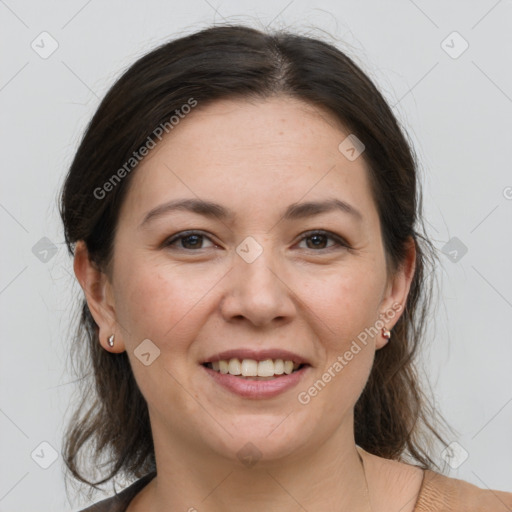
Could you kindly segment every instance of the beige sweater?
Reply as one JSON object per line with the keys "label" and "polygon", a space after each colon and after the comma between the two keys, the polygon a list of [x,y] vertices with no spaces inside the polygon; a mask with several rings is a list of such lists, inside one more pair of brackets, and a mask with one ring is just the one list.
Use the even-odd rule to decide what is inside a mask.
{"label": "beige sweater", "polygon": [[512,493],[493,490],[485,490],[462,480],[451,478],[429,470],[424,470],[424,478],[414,512],[512,512]]}
{"label": "beige sweater", "polygon": [[[429,470],[425,470],[423,481],[415,507],[413,512],[512,512],[512,493],[500,491],[482,489],[465,481],[445,476]],[[141,489],[155,476],[154,472],[138,480],[130,486],[112,497],[97,503],[79,512],[125,512],[130,502]]]}

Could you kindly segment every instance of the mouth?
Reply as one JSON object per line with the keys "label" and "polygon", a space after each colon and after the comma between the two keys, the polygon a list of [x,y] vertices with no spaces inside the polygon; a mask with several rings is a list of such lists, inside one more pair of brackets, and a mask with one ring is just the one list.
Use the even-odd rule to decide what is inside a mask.
{"label": "mouth", "polygon": [[309,365],[288,359],[274,359],[268,358],[263,360],[231,358],[232,359],[221,359],[214,361],[203,363],[203,366],[223,375],[227,374],[249,380],[270,380],[294,373]]}
{"label": "mouth", "polygon": [[251,349],[239,349],[227,351],[210,356],[200,364],[214,385],[218,385],[228,391],[246,399],[270,399],[296,387],[310,372],[311,364],[304,358],[287,350],[272,349],[256,351]]}

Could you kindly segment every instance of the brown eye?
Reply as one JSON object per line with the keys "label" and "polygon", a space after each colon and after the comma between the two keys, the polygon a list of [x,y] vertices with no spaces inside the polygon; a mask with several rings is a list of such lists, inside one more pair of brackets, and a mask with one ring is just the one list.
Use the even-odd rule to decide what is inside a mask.
{"label": "brown eye", "polygon": [[[336,247],[335,246],[349,248],[348,244],[340,237],[331,233],[324,231],[316,231],[314,232],[306,233],[301,240],[301,242],[306,240],[307,247],[305,248],[315,250],[320,249],[330,249]],[[328,240],[334,241],[334,244],[328,245]]]}
{"label": "brown eye", "polygon": [[[188,231],[179,233],[173,236],[164,243],[164,247],[171,247],[175,246],[176,249],[191,250],[202,249],[207,248],[202,246],[205,240],[211,240],[205,235],[200,232],[194,231]],[[176,244],[177,242],[181,242],[177,245]]]}

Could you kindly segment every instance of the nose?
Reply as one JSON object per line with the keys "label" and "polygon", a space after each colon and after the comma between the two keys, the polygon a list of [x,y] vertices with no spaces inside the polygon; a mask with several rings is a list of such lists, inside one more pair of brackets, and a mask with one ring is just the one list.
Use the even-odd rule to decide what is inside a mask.
{"label": "nose", "polygon": [[241,321],[245,319],[257,327],[263,327],[278,323],[283,324],[290,321],[296,313],[296,307],[291,283],[287,283],[286,274],[283,268],[272,254],[267,246],[255,261],[249,263],[239,256],[235,255],[233,267],[230,273],[227,288],[220,307],[223,318],[228,322]]}

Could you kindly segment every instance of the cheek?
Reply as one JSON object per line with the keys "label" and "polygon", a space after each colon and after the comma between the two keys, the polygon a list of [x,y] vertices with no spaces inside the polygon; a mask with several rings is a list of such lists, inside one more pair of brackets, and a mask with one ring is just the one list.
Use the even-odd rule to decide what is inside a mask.
{"label": "cheek", "polygon": [[[203,318],[209,314],[205,297],[218,280],[196,272],[192,274],[176,267],[170,268],[168,264],[157,263],[148,259],[124,258],[119,266],[115,288],[116,315],[123,332],[123,337],[137,383],[150,408],[157,411],[159,402],[163,396],[171,403],[178,404],[184,415],[189,405],[183,393],[183,388],[178,382],[185,382],[190,358],[189,349],[203,323]],[[151,340],[160,351],[157,359],[147,367],[136,359],[136,349],[145,338]]]}
{"label": "cheek", "polygon": [[200,318],[207,314],[208,294],[222,278],[223,273],[219,271],[203,271],[195,265],[193,272],[183,266],[139,258],[124,258],[118,268],[118,279],[116,283],[116,314],[120,323],[128,333],[126,343],[132,346],[147,337],[159,346],[172,341],[172,350],[179,350],[182,340],[193,339],[196,327],[201,325]]}
{"label": "cheek", "polygon": [[324,328],[324,333],[338,348],[343,341],[348,342],[366,328],[374,324],[378,317],[378,311],[383,285],[382,273],[370,268],[358,269],[354,267],[341,268],[320,281],[309,281],[303,283],[303,293],[304,301],[320,320]]}

